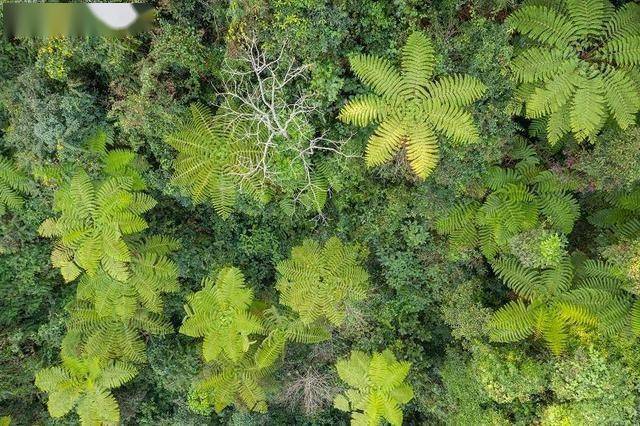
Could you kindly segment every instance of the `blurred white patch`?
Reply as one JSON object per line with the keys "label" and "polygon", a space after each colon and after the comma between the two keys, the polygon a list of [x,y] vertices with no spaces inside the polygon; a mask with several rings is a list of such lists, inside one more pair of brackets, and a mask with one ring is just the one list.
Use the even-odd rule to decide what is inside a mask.
{"label": "blurred white patch", "polygon": [[88,6],[94,16],[112,29],[117,30],[126,28],[136,21],[138,14],[131,4],[103,3],[90,3]]}

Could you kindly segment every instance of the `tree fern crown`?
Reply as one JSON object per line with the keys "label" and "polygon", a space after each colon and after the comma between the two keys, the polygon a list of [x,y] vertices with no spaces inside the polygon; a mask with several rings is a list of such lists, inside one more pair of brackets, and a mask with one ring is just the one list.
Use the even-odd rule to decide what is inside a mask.
{"label": "tree fern crown", "polygon": [[548,141],[553,144],[570,132],[578,141],[593,140],[609,119],[613,119],[623,130],[635,123],[636,115],[640,109],[640,80],[637,75],[640,64],[640,5],[632,2],[626,4],[617,10],[606,0],[556,0],[541,4],[537,2],[524,5],[507,19],[508,28],[525,36],[527,47],[520,51],[512,63],[513,78],[520,86],[517,91],[517,101],[524,104],[524,115],[534,120],[542,120],[547,132]]}
{"label": "tree fern crown", "polygon": [[340,379],[348,385],[349,389],[343,394],[337,395],[334,400],[334,407],[342,411],[351,412],[351,422],[352,426],[369,425],[380,425],[385,420],[394,426],[401,426],[403,418],[402,406],[408,403],[413,397],[413,389],[405,380],[412,364],[402,361],[398,361],[393,353],[388,349],[382,352],[370,355],[359,351],[352,351],[349,358],[337,360],[336,367]]}
{"label": "tree fern crown", "polygon": [[412,170],[418,177],[423,179],[429,176],[439,161],[438,136],[444,136],[456,142],[474,142],[480,139],[471,114],[463,108],[482,97],[486,87],[475,77],[458,75],[448,76],[432,81],[432,76],[435,63],[433,46],[428,37],[419,31],[410,35],[402,51],[400,71],[387,60],[373,55],[357,54],[349,58],[352,70],[363,83],[371,88],[374,93],[356,96],[341,109],[339,119],[347,123],[363,127],[373,123],[377,124],[377,129],[369,139],[365,155],[366,165],[377,166],[389,161],[402,149],[406,149],[407,158]]}

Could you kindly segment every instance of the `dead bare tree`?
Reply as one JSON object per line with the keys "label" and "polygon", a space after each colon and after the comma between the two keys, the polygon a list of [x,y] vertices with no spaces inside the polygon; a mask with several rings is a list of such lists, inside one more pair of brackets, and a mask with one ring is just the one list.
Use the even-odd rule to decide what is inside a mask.
{"label": "dead bare tree", "polygon": [[313,415],[330,404],[334,396],[339,390],[332,376],[328,374],[322,373],[313,368],[308,368],[307,370],[295,373],[291,380],[286,383],[278,399],[282,403],[287,405],[292,411],[299,407],[307,415]]}
{"label": "dead bare tree", "polygon": [[298,201],[303,193],[310,191],[327,191],[327,187],[321,188],[314,176],[314,170],[311,158],[317,151],[327,151],[347,157],[353,157],[343,153],[342,146],[349,140],[337,141],[328,138],[325,134],[317,135],[309,122],[309,117],[318,111],[318,107],[312,96],[305,93],[298,86],[297,81],[309,79],[309,64],[299,65],[287,52],[287,46],[283,45],[277,55],[271,57],[261,49],[255,37],[248,37],[234,56],[225,58],[222,69],[223,81],[219,94],[224,100],[217,115],[226,120],[240,138],[251,143],[256,149],[252,155],[241,158],[241,172],[237,173],[241,180],[253,180],[257,177],[265,184],[276,181],[282,171],[271,162],[275,150],[290,161],[290,167],[301,167],[305,181],[298,190],[293,201]]}

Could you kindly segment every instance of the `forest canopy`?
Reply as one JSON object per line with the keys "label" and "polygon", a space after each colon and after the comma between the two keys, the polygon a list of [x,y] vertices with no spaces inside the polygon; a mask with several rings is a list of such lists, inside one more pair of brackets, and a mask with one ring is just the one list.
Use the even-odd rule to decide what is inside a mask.
{"label": "forest canopy", "polygon": [[635,425],[640,419],[640,3],[623,0],[364,0],[356,2],[320,0],[152,1],[157,14],[151,29],[124,36],[49,36],[0,39],[0,381],[0,425],[545,425]]}

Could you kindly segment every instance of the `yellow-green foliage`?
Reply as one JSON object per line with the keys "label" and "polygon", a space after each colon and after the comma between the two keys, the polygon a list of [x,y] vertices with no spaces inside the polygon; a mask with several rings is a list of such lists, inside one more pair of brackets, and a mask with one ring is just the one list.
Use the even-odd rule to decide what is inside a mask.
{"label": "yellow-green foliage", "polygon": [[171,238],[160,236],[142,237],[133,235],[146,229],[147,225],[141,215],[156,204],[150,196],[136,191],[145,187],[144,182],[132,164],[135,154],[125,150],[104,151],[105,137],[95,137],[90,142],[90,151],[100,153],[106,178],[101,180],[93,179],[82,169],[77,170],[71,178],[56,191],[54,209],[60,213],[58,217],[47,219],[40,227],[41,235],[57,238],[57,243],[52,254],[53,266],[61,268],[65,281],[72,281],[79,277],[75,301],[68,304],[68,332],[62,343],[62,366],[41,370],[36,377],[36,383],[40,389],[49,393],[49,410],[52,416],[61,417],[75,407],[83,424],[116,424],[119,420],[119,408],[109,389],[117,387],[134,377],[138,371],[132,364],[146,362],[146,347],[142,334],[165,334],[173,329],[163,317],[163,294],[178,291],[178,268],[167,256],[179,247],[179,243]]}
{"label": "yellow-green foliage", "polygon": [[290,308],[298,314],[303,323],[310,324],[323,317],[327,319],[333,326],[340,326],[343,322],[348,311],[348,306],[365,298],[368,285],[368,274],[360,265],[358,252],[355,247],[345,245],[338,238],[332,237],[322,247],[318,242],[311,240],[305,240],[302,245],[293,248],[290,259],[280,262],[277,266],[277,270],[280,275],[276,287],[280,293],[280,303]]}
{"label": "yellow-green foliage", "polygon": [[[270,379],[279,360],[283,359],[288,343],[313,344],[329,339],[331,330],[328,324],[337,324],[345,317],[348,301],[359,300],[359,295],[346,295],[342,290],[349,287],[352,292],[362,292],[367,281],[367,274],[356,262],[356,252],[336,239],[330,239],[322,250],[318,243],[308,241],[301,247],[294,248],[292,259],[282,263],[290,266],[286,271],[296,277],[296,281],[281,282],[277,287],[279,291],[292,291],[288,288],[293,285],[310,285],[310,281],[301,281],[302,277],[315,277],[317,290],[326,296],[322,305],[316,298],[311,304],[303,305],[292,302],[291,311],[282,311],[261,301],[254,300],[253,293],[245,284],[243,274],[235,267],[225,267],[216,276],[203,279],[202,289],[188,297],[185,307],[187,313],[179,332],[194,337],[203,337],[202,354],[207,365],[203,377],[194,384],[190,400],[191,407],[197,410],[213,407],[218,413],[231,404],[253,411],[265,412],[267,408],[265,382]],[[299,255],[325,254],[325,259],[301,256]],[[289,300],[281,294],[280,301]]]}
{"label": "yellow-green foliage", "polygon": [[638,76],[640,60],[640,4],[629,2],[617,10],[606,0],[555,0],[546,2],[530,2],[513,13],[506,22],[510,29],[526,36],[530,46],[518,54],[511,66],[515,80],[520,84],[516,93],[517,101],[525,105],[524,114],[529,118],[543,120],[549,142],[553,144],[570,132],[579,141],[594,138],[610,118],[614,119],[621,128],[625,129],[634,124],[640,107],[640,80]]}
{"label": "yellow-green foliage", "polygon": [[47,406],[52,417],[62,417],[75,408],[83,425],[118,424],[120,417],[118,405],[110,390],[118,387],[131,380],[137,373],[136,369],[131,365],[121,362],[105,362],[96,358],[79,359],[71,357],[64,357],[62,365],[41,370],[37,373],[35,381],[38,388],[49,394]]}
{"label": "yellow-green foliage", "polygon": [[177,130],[166,137],[166,142],[179,152],[174,164],[175,170],[173,178],[176,183],[188,190],[195,203],[211,202],[217,213],[225,219],[230,215],[240,189],[254,195],[263,189],[259,178],[261,169],[256,167],[258,152],[256,147],[248,138],[239,136],[236,132],[243,123],[229,123],[222,116],[213,116],[206,107],[194,103],[190,108],[190,119],[184,122]]}
{"label": "yellow-green foliage", "polygon": [[249,308],[253,302],[253,291],[244,285],[244,277],[238,268],[225,268],[218,273],[215,282],[212,276],[205,278],[202,283],[203,289],[189,296],[185,308],[187,314],[180,329],[181,333],[194,337],[204,337],[202,347],[203,358],[208,362],[216,360],[223,356],[237,363],[254,341],[250,340],[250,335],[261,333],[264,328],[259,318],[249,312]]}
{"label": "yellow-green foliage", "polygon": [[431,81],[435,63],[433,47],[428,37],[420,32],[415,32],[408,39],[402,51],[400,71],[386,59],[364,54],[353,55],[349,58],[352,70],[361,81],[373,90],[373,94],[362,95],[350,100],[342,109],[338,118],[344,122],[363,127],[373,123],[377,124],[377,129],[369,139],[365,155],[367,166],[376,166],[390,161],[401,149],[405,148],[408,161],[415,174],[423,179],[430,175],[439,161],[438,134],[459,143],[477,142],[479,136],[470,113],[463,108],[482,98],[486,88],[476,77],[457,75],[443,77],[435,81]]}
{"label": "yellow-green foliage", "polygon": [[22,195],[29,191],[28,178],[23,174],[7,159],[0,155],[0,216],[4,214],[7,209],[15,211],[19,210],[23,205],[23,200]]}
{"label": "yellow-green foliage", "polygon": [[413,397],[413,388],[405,382],[411,363],[403,361],[398,361],[393,353],[388,349],[380,353],[375,353],[371,355],[358,351],[352,351],[348,359],[341,359],[337,361],[336,366],[339,378],[349,386],[344,394],[337,395],[334,400],[334,407],[343,411],[351,412],[351,426],[376,426],[382,424],[384,420],[395,426],[401,426],[403,417],[402,406],[408,403]]}
{"label": "yellow-green foliage", "polygon": [[89,275],[94,275],[100,267],[115,280],[126,281],[130,276],[131,272],[128,264],[131,260],[131,252],[124,239],[125,236],[143,231],[148,225],[141,215],[155,206],[156,202],[150,196],[132,190],[133,179],[126,177],[109,177],[102,181],[93,181],[85,171],[79,170],[68,183],[55,193],[54,210],[59,213],[59,218],[48,218],[41,226],[39,231],[42,236],[57,238],[56,247],[52,254],[52,262],[54,266],[60,268],[65,281],[74,281],[84,269]]}

